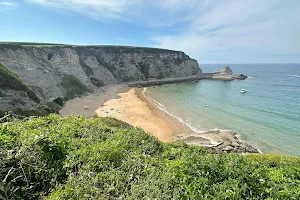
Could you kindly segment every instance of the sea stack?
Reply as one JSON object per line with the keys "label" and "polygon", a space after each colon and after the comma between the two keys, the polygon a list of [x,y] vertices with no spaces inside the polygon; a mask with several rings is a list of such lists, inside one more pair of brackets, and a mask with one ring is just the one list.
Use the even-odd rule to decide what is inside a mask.
{"label": "sea stack", "polygon": [[225,67],[220,70],[219,69],[219,74],[222,76],[231,76],[233,73],[229,66],[225,66]]}
{"label": "sea stack", "polygon": [[213,78],[211,79],[220,80],[233,80],[237,79],[239,80],[243,80],[247,78],[248,77],[242,74],[237,75],[233,75],[233,73],[229,66],[225,66],[225,67],[218,71],[213,74]]}

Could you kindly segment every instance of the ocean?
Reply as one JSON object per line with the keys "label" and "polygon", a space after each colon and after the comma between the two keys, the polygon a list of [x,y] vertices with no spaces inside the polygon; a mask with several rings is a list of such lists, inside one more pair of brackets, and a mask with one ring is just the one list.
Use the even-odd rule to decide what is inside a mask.
{"label": "ocean", "polygon": [[[195,131],[200,133],[207,130],[216,129],[220,129],[233,130],[239,134],[241,138],[260,150],[264,153],[277,153],[291,155],[300,157],[300,64],[231,64],[230,67],[235,74],[243,73],[249,77],[245,80],[226,81],[206,80],[195,82],[165,85],[166,86],[146,88],[145,92],[159,108],[179,119],[181,122],[186,124]],[[200,66],[203,72],[214,72],[224,67],[226,65],[218,64],[204,64]],[[248,93],[240,93],[240,89],[246,89]]]}

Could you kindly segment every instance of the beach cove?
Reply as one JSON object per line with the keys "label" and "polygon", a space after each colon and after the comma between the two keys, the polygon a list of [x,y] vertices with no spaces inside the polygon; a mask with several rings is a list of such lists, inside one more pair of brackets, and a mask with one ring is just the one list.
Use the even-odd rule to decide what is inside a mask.
{"label": "beach cove", "polygon": [[228,130],[212,130],[206,131],[200,134],[194,131],[185,124],[181,122],[175,117],[161,110],[149,96],[144,92],[145,88],[130,88],[124,85],[116,85],[112,86],[107,86],[98,93],[84,97],[75,99],[66,103],[65,107],[59,113],[65,116],[70,115],[76,115],[106,117],[112,117],[126,122],[135,127],[140,127],[163,142],[173,142],[177,140],[180,140],[188,144],[203,146],[209,151],[213,153],[229,152],[246,153],[258,153],[259,151],[240,139],[234,131]]}

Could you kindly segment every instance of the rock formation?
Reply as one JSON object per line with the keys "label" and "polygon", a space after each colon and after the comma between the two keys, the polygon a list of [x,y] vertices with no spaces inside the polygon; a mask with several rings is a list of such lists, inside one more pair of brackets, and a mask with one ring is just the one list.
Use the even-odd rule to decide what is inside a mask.
{"label": "rock formation", "polygon": [[242,74],[237,75],[233,75],[233,73],[229,66],[226,66],[217,72],[213,73],[212,79],[221,80],[233,80],[237,79],[239,80],[243,80],[247,78],[248,77]]}
{"label": "rock formation", "polygon": [[219,72],[219,75],[224,76],[231,76],[233,73],[229,66],[225,66],[223,69],[219,70],[218,74]]}
{"label": "rock formation", "polygon": [[191,76],[196,76],[201,74],[201,70],[196,60],[191,59],[185,52],[151,48],[109,46],[46,46],[44,45],[38,46],[10,44],[0,44],[0,114],[7,110],[30,112],[49,112],[55,110],[62,105],[64,101],[94,90],[103,85],[133,81],[142,81]]}

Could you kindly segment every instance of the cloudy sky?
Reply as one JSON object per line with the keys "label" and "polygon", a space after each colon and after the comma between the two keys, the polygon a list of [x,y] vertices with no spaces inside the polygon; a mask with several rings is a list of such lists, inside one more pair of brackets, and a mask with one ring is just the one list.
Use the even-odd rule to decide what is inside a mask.
{"label": "cloudy sky", "polygon": [[0,41],[20,41],[77,44],[103,44],[158,47],[184,51],[200,63],[283,63],[300,62],[300,0],[161,0],[0,0]]}

